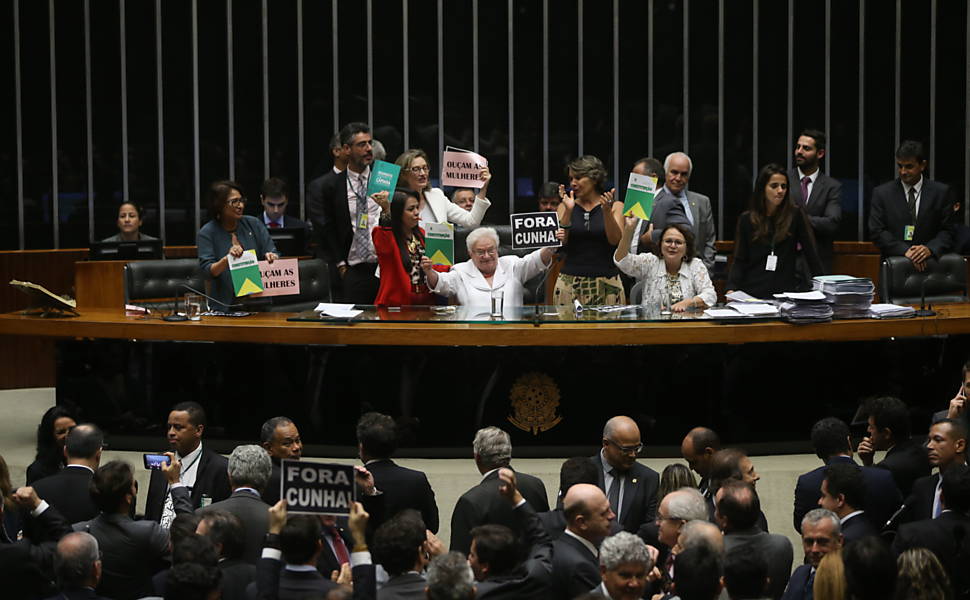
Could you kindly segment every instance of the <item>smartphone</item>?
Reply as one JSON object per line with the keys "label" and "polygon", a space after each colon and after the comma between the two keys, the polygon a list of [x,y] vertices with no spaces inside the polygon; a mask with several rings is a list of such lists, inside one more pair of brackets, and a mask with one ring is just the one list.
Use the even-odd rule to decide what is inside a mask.
{"label": "smartphone", "polygon": [[147,469],[161,470],[162,466],[168,463],[169,457],[164,454],[155,454],[147,453],[143,455],[144,467]]}

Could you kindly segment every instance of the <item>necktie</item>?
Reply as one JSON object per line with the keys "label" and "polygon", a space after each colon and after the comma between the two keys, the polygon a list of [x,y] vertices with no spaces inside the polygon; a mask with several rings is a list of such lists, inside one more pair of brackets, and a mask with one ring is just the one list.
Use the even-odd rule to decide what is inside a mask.
{"label": "necktie", "polygon": [[271,228],[279,228],[280,226],[280,224],[278,222],[274,221],[270,221],[269,226]]}
{"label": "necktie", "polygon": [[346,545],[342,537],[339,533],[336,527],[332,526],[326,529],[326,534],[331,537],[335,556],[339,564],[342,564],[350,562],[350,556]]}
{"label": "necktie", "polygon": [[363,175],[357,177],[357,185],[356,189],[351,181],[351,187],[354,192],[357,208],[354,232],[354,241],[360,251],[365,253],[370,241],[370,233],[369,222],[367,226],[361,227],[362,218],[368,215],[366,191],[366,186],[363,182]]}
{"label": "necktie", "polygon": [[619,518],[619,497],[622,484],[622,473],[613,467],[609,472],[612,478],[611,484],[607,494],[610,505],[613,511],[617,516],[617,521]]}
{"label": "necktie", "polygon": [[803,598],[806,600],[811,600],[813,597],[813,586],[816,574],[816,570],[813,568],[808,579],[807,580]]}
{"label": "necktie", "polygon": [[940,500],[941,484],[942,480],[941,477],[937,484],[934,496],[933,511],[932,518],[937,519],[942,512],[942,505]]}
{"label": "necktie", "polygon": [[908,206],[913,224],[915,224],[917,216],[916,207],[916,203],[917,199],[915,187],[910,187],[908,197]]}
{"label": "necktie", "polygon": [[801,205],[805,207],[808,203],[809,195],[809,185],[811,181],[811,177],[806,176],[801,179],[800,185],[801,187]]}

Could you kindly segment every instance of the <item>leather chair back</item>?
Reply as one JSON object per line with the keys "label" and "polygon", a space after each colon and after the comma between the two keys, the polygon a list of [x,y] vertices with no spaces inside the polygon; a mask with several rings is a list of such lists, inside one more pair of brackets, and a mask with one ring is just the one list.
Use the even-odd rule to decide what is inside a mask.
{"label": "leather chair back", "polygon": [[967,266],[965,257],[957,254],[944,254],[939,260],[933,259],[928,260],[926,271],[918,272],[908,258],[901,256],[884,257],[881,265],[880,294],[883,302],[902,304],[920,304],[925,286],[925,298],[929,303],[967,302]]}
{"label": "leather chair back", "polygon": [[331,302],[329,274],[328,264],[322,259],[316,258],[299,261],[300,292],[298,295],[280,296],[271,297],[272,302],[265,310],[272,312],[299,312],[312,309],[322,302]]}
{"label": "leather chair back", "polygon": [[200,270],[198,260],[194,258],[177,259],[133,261],[126,264],[124,268],[124,282],[125,302],[132,304],[158,299],[171,299],[181,297],[188,291],[182,286],[188,286],[200,291],[204,291],[204,279]]}

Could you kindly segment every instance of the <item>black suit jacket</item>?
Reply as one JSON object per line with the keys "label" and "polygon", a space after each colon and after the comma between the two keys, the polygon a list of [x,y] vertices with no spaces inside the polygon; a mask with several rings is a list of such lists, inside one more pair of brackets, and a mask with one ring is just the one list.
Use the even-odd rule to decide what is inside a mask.
{"label": "black suit jacket", "polygon": [[84,466],[68,466],[54,474],[35,482],[33,486],[39,497],[53,505],[70,524],[91,519],[97,516],[99,512],[90,495],[90,483],[94,473]]}
{"label": "black suit jacket", "polygon": [[913,483],[920,477],[928,476],[931,470],[927,452],[921,441],[912,438],[898,444],[888,451],[882,461],[874,466],[889,470],[892,474],[898,488],[904,498],[908,497],[912,489]]}
{"label": "black suit jacket", "polygon": [[914,482],[912,489],[905,502],[907,509],[903,519],[906,522],[919,521],[933,518],[933,507],[935,499],[936,487],[940,479],[940,473],[935,474],[922,477]]}
{"label": "black suit jacket", "polygon": [[953,213],[949,186],[936,181],[929,180],[924,177],[919,200],[919,208],[912,241],[904,241],[904,226],[913,225],[904,188],[900,180],[888,182],[874,188],[872,194],[869,221],[869,231],[871,239],[881,250],[883,256],[901,256],[913,245],[925,245],[931,250],[934,256],[938,258],[953,247],[953,237],[949,227],[949,220]]}
{"label": "black suit jacket", "polygon": [[[655,519],[658,503],[657,496],[659,485],[659,475],[653,470],[635,461],[631,469],[624,474],[623,481],[623,498],[618,522],[622,530],[633,533],[637,533],[641,525]],[[605,477],[600,453],[596,453],[591,459],[597,469],[599,487],[608,493],[605,487]]]}
{"label": "black suit jacket", "polygon": [[564,532],[566,525],[563,509],[558,508],[544,512],[538,513],[538,516],[547,534],[554,541],[558,539]]}
{"label": "black suit jacket", "polygon": [[[476,600],[517,600],[527,598],[548,598],[551,591],[552,542],[546,534],[533,508],[527,502],[513,510],[511,529],[518,534],[531,548],[529,558],[513,572],[503,575],[488,578],[476,585]],[[502,499],[508,506],[508,500]]]}
{"label": "black suit jacket", "polygon": [[[945,511],[936,519],[928,519],[902,525],[894,540],[893,549],[897,556],[909,548],[924,547],[934,553],[947,571],[955,592],[961,592],[964,598],[970,585],[970,570],[967,565],[970,564],[970,517],[951,511]],[[962,597],[957,593],[954,597]]]}
{"label": "black suit jacket", "polygon": [[[88,588],[75,588],[73,589],[66,589],[55,595],[46,600],[111,600],[98,595],[95,590]],[[222,598],[226,598],[224,594]]]}
{"label": "black suit jacket", "polygon": [[[866,490],[866,515],[877,529],[881,529],[902,503],[902,496],[890,472],[885,469],[870,467],[861,467]],[[826,466],[837,462],[849,462],[856,464],[849,456],[837,456],[829,459],[828,463],[798,477],[794,494],[793,526],[800,533],[802,519],[809,511],[818,507],[818,501],[821,496],[820,490]]]}
{"label": "black suit jacket", "polygon": [[[818,254],[826,273],[832,273],[833,247],[833,242],[836,236],[841,218],[841,183],[820,171],[811,189],[808,202],[803,205],[815,234],[816,243]],[[798,205],[802,204],[801,187],[797,167],[788,172],[789,180],[789,194],[793,201]]]}
{"label": "black suit jacket", "polygon": [[879,531],[869,518],[867,518],[867,511],[853,517],[842,524],[842,533],[844,537],[844,543],[847,544],[869,536],[879,536]]}
{"label": "black suit jacket", "polygon": [[[466,492],[459,498],[452,514],[450,550],[467,554],[470,549],[471,539],[470,530],[478,525],[497,524],[513,528],[515,524],[513,509],[505,498],[501,497],[498,490],[499,484],[498,470],[494,470],[477,485]],[[543,512],[548,510],[548,502],[544,485],[540,479],[524,473],[516,472],[517,487],[522,495],[528,502],[533,511]]]}
{"label": "black suit jacket", "polygon": [[[322,551],[318,557],[317,568],[321,575],[328,579],[330,578],[333,571],[340,572],[341,565],[326,538],[326,532],[325,531],[322,535]],[[337,529],[347,548],[348,554],[352,551],[354,543],[351,534],[345,528],[337,526]]]}
{"label": "black suit jacket", "polygon": [[342,261],[346,261],[353,238],[353,231],[346,191],[347,181],[347,174],[346,170],[337,175],[332,169],[325,174],[311,181],[308,187],[307,203],[311,222],[320,248],[328,262],[335,265]]}
{"label": "black suit jacket", "polygon": [[56,508],[49,507],[39,516],[30,518],[34,522],[34,530],[46,541],[37,543],[26,537],[20,540],[12,541],[5,539],[0,540],[0,578],[3,582],[3,595],[10,598],[37,599],[53,594],[56,590],[53,584],[53,565],[57,541],[72,530],[69,524]]}
{"label": "black suit jacket", "polygon": [[782,600],[812,600],[813,596],[811,587],[807,587],[810,576],[812,572],[812,566],[809,564],[801,564],[791,575],[788,581],[788,584],[782,597]]}
{"label": "black suit jacket", "polygon": [[221,587],[222,592],[221,600],[246,600],[246,591],[249,585],[256,580],[256,566],[240,559],[222,560],[218,565],[222,574]]}
{"label": "black suit jacket", "polygon": [[253,565],[258,561],[268,528],[268,505],[257,495],[247,490],[235,490],[229,498],[197,510],[197,514],[203,514],[207,511],[214,510],[222,510],[236,515],[242,522],[245,534],[244,538],[245,542],[242,560]]}
{"label": "black suit jacket", "polygon": [[439,516],[434,494],[426,476],[423,472],[402,467],[390,459],[370,461],[365,467],[373,474],[376,486],[384,496],[386,516],[390,519],[403,509],[413,509],[419,511],[427,529],[436,534],[439,528]]}
{"label": "black suit jacket", "polygon": [[426,578],[417,573],[409,572],[390,577],[378,591],[377,596],[378,600],[413,600],[422,599],[426,598],[425,591],[427,584]]}
{"label": "black suit jacket", "polygon": [[[191,490],[190,501],[193,509],[201,508],[203,494],[214,503],[228,498],[231,493],[227,472],[228,466],[228,460],[219,454],[214,452],[204,446],[200,458],[195,483]],[[145,518],[158,522],[161,518],[164,506],[164,499],[167,492],[168,486],[164,476],[159,470],[152,470],[150,478],[149,490],[146,502]]]}
{"label": "black suit jacket", "polygon": [[[269,558],[261,558],[256,565],[256,581],[247,588],[247,597],[251,600],[304,600],[308,598],[325,598],[329,592],[339,586],[327,577],[322,576],[319,572],[311,571],[298,572],[285,570],[281,561]],[[376,600],[376,576],[374,564],[356,566],[352,569],[353,587],[353,599],[358,600]]]}
{"label": "black suit jacket", "polygon": [[553,556],[552,571],[553,593],[550,597],[565,600],[570,600],[594,588],[601,582],[598,560],[581,542],[570,535],[562,534],[553,544]]}
{"label": "black suit jacket", "polygon": [[767,533],[756,527],[746,531],[732,532],[724,536],[725,554],[737,552],[742,548],[746,548],[765,559],[770,580],[768,593],[770,597],[776,599],[780,598],[785,590],[791,570],[793,559],[793,548],[787,537],[777,534]]}

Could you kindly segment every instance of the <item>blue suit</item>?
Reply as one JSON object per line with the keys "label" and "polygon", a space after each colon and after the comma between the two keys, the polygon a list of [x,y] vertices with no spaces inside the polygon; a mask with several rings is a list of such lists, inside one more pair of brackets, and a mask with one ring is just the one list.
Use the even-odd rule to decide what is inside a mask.
{"label": "blue suit", "polygon": [[803,564],[796,569],[792,574],[781,600],[812,600],[813,596],[814,570],[810,564]]}
{"label": "blue suit", "polygon": [[[866,490],[866,515],[877,530],[881,529],[902,503],[903,499],[890,470],[873,467],[861,467]],[[821,487],[826,466],[838,462],[849,462],[856,464],[849,456],[836,456],[830,458],[827,464],[800,476],[797,481],[794,496],[793,524],[796,530],[801,532],[801,519],[811,510],[818,507],[818,501],[821,496]]]}

